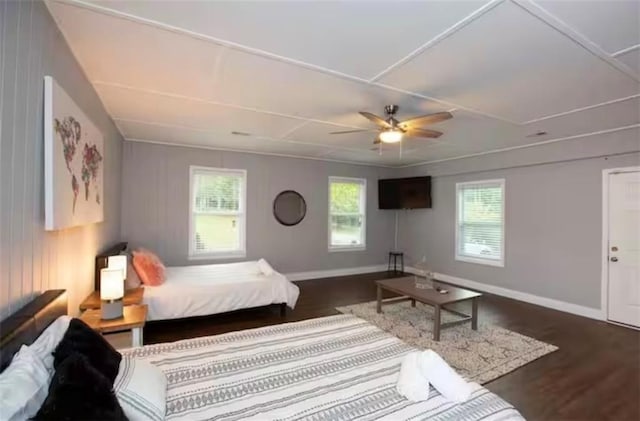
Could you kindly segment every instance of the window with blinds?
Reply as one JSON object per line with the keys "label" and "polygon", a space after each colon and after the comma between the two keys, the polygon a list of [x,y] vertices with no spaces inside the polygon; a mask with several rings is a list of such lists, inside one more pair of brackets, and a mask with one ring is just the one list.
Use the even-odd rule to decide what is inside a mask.
{"label": "window with blinds", "polygon": [[504,267],[504,197],[505,183],[504,179],[461,183],[456,184],[457,197],[456,201],[457,213],[456,238],[456,260]]}
{"label": "window with blinds", "polygon": [[329,250],[333,251],[348,250],[361,250],[366,248],[366,179],[335,177],[329,177]]}
{"label": "window with blinds", "polygon": [[200,167],[191,166],[190,171],[191,212],[189,257],[193,258],[240,257],[245,257],[246,195],[246,171]]}

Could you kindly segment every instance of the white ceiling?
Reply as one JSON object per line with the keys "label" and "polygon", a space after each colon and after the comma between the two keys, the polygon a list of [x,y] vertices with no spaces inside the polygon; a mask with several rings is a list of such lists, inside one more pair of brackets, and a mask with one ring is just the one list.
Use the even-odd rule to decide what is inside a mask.
{"label": "white ceiling", "polygon": [[[640,1],[598,1],[504,0],[482,1],[235,2],[229,1],[102,1],[48,0],[48,6],[107,109],[126,139],[337,160],[368,164],[393,166],[448,159],[601,131],[640,125]],[[401,146],[388,145],[372,150],[375,132],[329,136],[331,131],[373,127],[356,112],[363,109],[381,115],[385,104],[399,104],[399,119],[449,109],[455,118],[429,127],[446,133],[437,140],[406,139]],[[543,137],[526,136],[537,131],[549,132]],[[247,136],[233,135],[233,131],[251,134]]]}

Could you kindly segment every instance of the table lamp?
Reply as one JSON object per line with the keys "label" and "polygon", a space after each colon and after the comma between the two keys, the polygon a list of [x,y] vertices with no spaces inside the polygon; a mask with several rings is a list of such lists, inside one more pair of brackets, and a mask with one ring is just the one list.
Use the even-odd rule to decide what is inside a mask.
{"label": "table lamp", "polygon": [[121,269],[123,272],[123,277],[126,281],[127,275],[127,268],[128,264],[127,259],[127,255],[114,255],[108,257],[107,262],[107,269]]}
{"label": "table lamp", "polygon": [[108,320],[115,319],[123,317],[124,278],[124,271],[121,269],[113,269],[108,267],[101,270],[100,287],[101,308],[102,320]]}

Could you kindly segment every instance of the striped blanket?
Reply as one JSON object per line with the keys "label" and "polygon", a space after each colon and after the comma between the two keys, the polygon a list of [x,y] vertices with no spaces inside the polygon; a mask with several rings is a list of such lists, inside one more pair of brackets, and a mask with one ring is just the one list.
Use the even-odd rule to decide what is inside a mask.
{"label": "striped blanket", "polygon": [[170,420],[300,420],[374,420],[382,419],[395,420],[422,419],[445,420],[522,420],[520,414],[508,403],[479,385],[473,384],[472,398],[463,405],[456,405],[446,401],[432,388],[432,398],[425,402],[411,403],[396,392],[396,383],[402,358],[412,347],[361,319],[350,315],[340,315],[170,343],[157,344],[123,351],[123,357],[144,359],[159,367],[166,374],[168,382],[166,416]]}

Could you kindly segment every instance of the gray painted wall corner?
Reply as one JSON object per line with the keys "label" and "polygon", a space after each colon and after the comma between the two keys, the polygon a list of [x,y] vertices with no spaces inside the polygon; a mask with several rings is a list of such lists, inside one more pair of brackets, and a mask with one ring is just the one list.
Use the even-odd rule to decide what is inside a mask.
{"label": "gray painted wall corner", "polygon": [[[638,149],[639,130],[634,130],[594,138],[571,141],[572,145],[556,144],[549,148],[538,147],[533,154],[522,150],[501,156],[497,154],[402,169],[402,176],[428,174],[433,176],[432,194],[434,208],[403,212],[400,219],[400,247],[404,249],[410,262],[420,260],[424,255],[434,271],[456,277],[592,308],[599,309],[601,305],[602,174],[603,169],[640,165],[640,154]],[[506,179],[505,200],[505,268],[455,261],[455,184],[459,182],[501,178]]]}
{"label": "gray painted wall corner", "polygon": [[[132,247],[142,246],[155,250],[167,265],[179,265],[222,263],[231,260],[188,260],[189,188],[189,166],[194,165],[218,168],[247,169],[247,256],[244,260],[267,259],[278,271],[286,273],[358,267],[385,263],[387,254],[393,243],[395,220],[393,212],[377,209],[377,179],[392,176],[393,170],[379,167],[343,164],[334,162],[212,150],[134,142],[125,142],[124,155],[124,180],[122,210],[123,217],[122,238],[131,242]],[[328,182],[329,176],[361,177],[367,179],[367,249],[363,251],[328,252]],[[307,201],[307,216],[299,225],[288,227],[280,225],[272,215],[272,201],[280,191],[289,189],[299,191]]]}
{"label": "gray painted wall corner", "polygon": [[[10,1],[0,4],[0,52],[0,215],[0,318],[4,318],[19,308],[41,291],[56,288],[68,289],[71,314],[76,313],[78,304],[93,288],[94,258],[97,252],[118,240],[120,231],[120,203],[122,151],[122,138],[70,50],[44,3],[40,1]],[[43,79],[45,75],[53,76],[103,133],[105,149],[105,222],[56,232],[44,232],[44,180],[43,99]]]}

